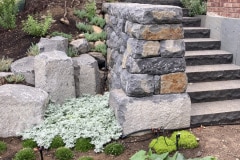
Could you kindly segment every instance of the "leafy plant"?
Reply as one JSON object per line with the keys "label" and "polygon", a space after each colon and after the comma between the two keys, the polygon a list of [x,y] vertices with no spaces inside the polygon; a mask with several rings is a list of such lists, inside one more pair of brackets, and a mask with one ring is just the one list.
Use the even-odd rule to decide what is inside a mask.
{"label": "leafy plant", "polygon": [[23,140],[22,145],[24,148],[36,148],[37,147],[37,143],[32,139],[25,139],[27,140]]}
{"label": "leafy plant", "polygon": [[25,148],[16,153],[14,160],[36,160],[36,157],[33,150],[30,148]]}
{"label": "leafy plant", "polygon": [[99,44],[97,45],[91,50],[96,52],[100,52],[105,56],[107,53],[107,48],[106,44]]}
{"label": "leafy plant", "polygon": [[95,160],[91,157],[82,157],[77,160]]}
{"label": "leafy plant", "polygon": [[92,0],[92,2],[87,2],[85,5],[85,9],[90,18],[90,19],[94,17],[96,15],[96,11],[97,9],[95,0]]}
{"label": "leafy plant", "polygon": [[61,147],[57,149],[55,153],[56,158],[60,160],[69,160],[73,159],[74,154],[73,153],[69,148]]}
{"label": "leafy plant", "polygon": [[101,41],[106,40],[107,36],[106,32],[102,32],[100,33],[96,33],[88,34],[90,33],[85,33],[85,38],[89,41],[94,41],[103,40]]}
{"label": "leafy plant", "polygon": [[0,155],[7,150],[7,146],[5,142],[1,141],[0,142]]}
{"label": "leafy plant", "polygon": [[168,138],[166,137],[161,136],[157,138],[152,140],[149,145],[149,149],[150,148],[154,149],[156,153],[161,154],[163,153],[176,151],[176,144]]}
{"label": "leafy plant", "polygon": [[35,44],[31,43],[31,45],[27,51],[27,55],[30,56],[35,56],[39,54],[40,52],[40,51],[39,47]]}
{"label": "leafy plant", "polygon": [[14,75],[10,75],[6,77],[5,76],[5,80],[9,83],[20,83],[24,81],[25,79],[26,78],[22,75],[20,74],[16,74]]}
{"label": "leafy plant", "polygon": [[50,145],[50,148],[55,148],[64,147],[65,145],[65,143],[64,143],[62,138],[59,136],[55,136],[52,141]]}
{"label": "leafy plant", "polygon": [[106,22],[105,19],[104,19],[100,17],[95,16],[95,17],[92,18],[90,22],[90,24],[99,26],[99,27],[103,28]]}
{"label": "leafy plant", "polygon": [[91,139],[89,138],[80,138],[78,139],[77,140],[75,146],[75,150],[77,151],[86,152],[90,150],[94,149],[94,145],[90,143],[91,141]]}
{"label": "leafy plant", "polygon": [[207,8],[207,4],[206,0],[181,0],[181,2],[185,8],[189,9],[189,15],[192,16],[198,15],[202,15],[206,14]]}
{"label": "leafy plant", "polygon": [[40,21],[36,19],[34,19],[34,17],[30,15],[28,15],[28,19],[27,20],[23,22],[23,31],[30,35],[39,37],[44,36],[46,35],[48,30],[50,29],[52,21],[53,20],[51,16],[49,16],[49,15],[45,17],[43,21]]}
{"label": "leafy plant", "polygon": [[70,34],[68,34],[61,32],[54,31],[56,32],[52,32],[51,35],[52,36],[61,36],[68,39],[70,42],[72,39],[72,35]]}
{"label": "leafy plant", "polygon": [[0,61],[0,72],[5,72],[6,70],[6,72],[10,70],[11,63],[13,62],[13,59],[3,57]]}
{"label": "leafy plant", "polygon": [[85,33],[87,32],[88,33],[92,33],[93,31],[93,29],[91,25],[87,25],[82,23],[78,23],[77,25],[76,23],[76,27],[81,31]]}
{"label": "leafy plant", "polygon": [[1,0],[0,3],[0,26],[4,28],[5,29],[12,29],[16,27],[16,22],[17,6],[16,8],[15,0]]}
{"label": "leafy plant", "polygon": [[84,10],[74,10],[74,16],[75,14],[78,18],[83,19],[84,18],[88,18],[87,12]]}
{"label": "leafy plant", "polygon": [[74,57],[78,56],[78,50],[73,47],[69,46],[71,47],[68,47],[67,55],[70,57]]}
{"label": "leafy plant", "polygon": [[105,147],[104,152],[104,153],[108,155],[112,155],[117,156],[123,153],[124,151],[124,146],[122,144],[115,142],[109,144]]}

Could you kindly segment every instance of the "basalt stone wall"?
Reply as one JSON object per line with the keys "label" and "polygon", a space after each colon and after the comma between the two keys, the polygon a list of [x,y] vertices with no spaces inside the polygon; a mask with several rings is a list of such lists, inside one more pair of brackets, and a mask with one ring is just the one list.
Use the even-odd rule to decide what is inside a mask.
{"label": "basalt stone wall", "polygon": [[165,5],[171,5],[180,6],[182,5],[180,0],[120,0],[120,2],[126,2],[137,3],[150,4]]}
{"label": "basalt stone wall", "polygon": [[[187,87],[187,77],[185,71],[186,66],[184,57],[185,51],[185,45],[183,41],[182,14],[182,9],[174,6],[154,5],[133,3],[106,3],[102,5],[105,13],[106,25],[105,29],[108,35],[107,43],[108,47],[108,62],[110,91],[110,106],[114,109],[116,117],[123,128],[123,133],[128,134],[140,130],[161,127],[172,129],[187,127],[190,125],[190,100],[188,96],[185,92]],[[166,110],[166,106],[171,107]]]}

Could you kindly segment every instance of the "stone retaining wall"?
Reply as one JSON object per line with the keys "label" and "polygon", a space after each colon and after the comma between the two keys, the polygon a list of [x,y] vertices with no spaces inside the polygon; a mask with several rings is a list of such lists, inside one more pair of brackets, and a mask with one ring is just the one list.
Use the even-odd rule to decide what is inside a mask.
{"label": "stone retaining wall", "polygon": [[183,41],[182,14],[182,9],[178,7],[157,5],[122,3],[105,3],[102,10],[106,13],[105,17],[107,24],[105,28],[108,35],[107,46],[108,44],[108,67],[110,71],[109,75],[110,89],[110,106],[114,109],[116,117],[123,128],[123,134],[129,134],[141,130],[162,127],[169,129],[174,129],[178,128],[189,127],[190,123],[190,107],[191,103],[187,94],[185,93],[187,85],[187,77],[185,71],[186,66],[184,57],[185,49],[185,45]]}

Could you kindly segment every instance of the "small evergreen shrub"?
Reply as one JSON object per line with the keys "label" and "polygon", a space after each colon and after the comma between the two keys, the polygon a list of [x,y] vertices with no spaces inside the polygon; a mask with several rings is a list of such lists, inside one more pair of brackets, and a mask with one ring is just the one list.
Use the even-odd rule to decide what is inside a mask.
{"label": "small evergreen shrub", "polygon": [[176,145],[173,141],[166,137],[161,136],[156,139],[154,139],[150,142],[149,147],[150,148],[154,149],[157,154],[161,154],[163,153],[176,151]]}
{"label": "small evergreen shrub", "polygon": [[23,140],[22,145],[24,148],[36,148],[37,147],[37,143],[32,139],[25,139],[27,140]]}
{"label": "small evergreen shrub", "polygon": [[81,31],[85,33],[92,33],[93,31],[93,29],[91,25],[87,25],[82,23],[78,23],[77,25],[76,23],[76,27]]}
{"label": "small evergreen shrub", "polygon": [[92,18],[90,22],[90,24],[99,26],[99,27],[103,28],[104,27],[106,22],[105,19],[104,19],[100,17],[96,17],[96,16]]}
{"label": "small evergreen shrub", "polygon": [[91,157],[82,157],[77,160],[95,160]]}
{"label": "small evergreen shrub", "polygon": [[36,160],[36,157],[33,150],[30,148],[25,148],[16,153],[14,160]]}
{"label": "small evergreen shrub", "polygon": [[100,44],[96,46],[91,50],[96,52],[100,52],[105,56],[107,53],[107,48],[106,44]]}
{"label": "small evergreen shrub", "polygon": [[89,19],[93,18],[96,14],[96,11],[97,9],[95,0],[92,0],[92,2],[87,2],[85,5],[85,9],[87,13],[90,18]]}
{"label": "small evergreen shrub", "polygon": [[104,153],[108,155],[112,155],[117,156],[123,153],[124,151],[124,146],[122,144],[115,142],[109,144],[105,147],[104,152]]}
{"label": "small evergreen shrub", "polygon": [[52,141],[50,145],[50,148],[55,148],[64,147],[65,145],[65,143],[64,143],[62,138],[59,136],[55,136]]}
{"label": "small evergreen shrub", "polygon": [[14,74],[16,75],[10,75],[6,77],[5,76],[5,80],[9,83],[16,83],[14,84],[19,83],[20,83],[24,82],[25,78],[23,75],[19,74]]}
{"label": "small evergreen shrub", "polygon": [[7,58],[2,57],[4,58],[0,59],[0,72],[6,72],[10,70],[11,63],[13,62],[13,59]]}
{"label": "small evergreen shrub", "polygon": [[46,16],[43,21],[40,21],[36,19],[34,19],[34,17],[30,15],[28,15],[28,19],[27,20],[23,22],[23,31],[30,35],[39,37],[44,36],[46,35],[48,30],[50,29],[52,21],[53,20],[51,16]]}
{"label": "small evergreen shrub", "polygon": [[5,142],[1,141],[0,142],[0,155],[6,151],[7,150],[7,146]]}
{"label": "small evergreen shrub", "polygon": [[74,10],[74,15],[75,15],[79,18],[81,19],[88,18],[87,12],[84,10]]}
{"label": "small evergreen shrub", "polygon": [[207,4],[206,0],[181,0],[181,2],[185,8],[189,9],[189,14],[190,16],[201,15],[205,15],[207,10]]}
{"label": "small evergreen shrub", "polygon": [[30,56],[35,56],[39,54],[40,52],[40,51],[39,47],[35,44],[31,43],[31,45],[27,51],[27,55]]}
{"label": "small evergreen shrub", "polygon": [[71,41],[72,39],[72,35],[70,34],[68,34],[61,32],[54,31],[56,32],[52,32],[51,35],[52,37],[57,36],[61,36],[68,39],[68,41]]}
{"label": "small evergreen shrub", "polygon": [[75,146],[75,150],[78,151],[82,152],[86,152],[90,150],[94,149],[94,145],[90,143],[91,141],[91,139],[89,138],[81,138],[77,139]]}
{"label": "small evergreen shrub", "polygon": [[5,29],[12,29],[16,27],[16,22],[17,8],[15,2],[15,0],[0,0],[0,27],[4,28]]}
{"label": "small evergreen shrub", "polygon": [[78,50],[73,47],[69,46],[71,47],[68,47],[67,54],[69,57],[74,57],[78,56]]}
{"label": "small evergreen shrub", "polygon": [[95,42],[93,41],[103,40],[101,41],[106,40],[107,36],[106,32],[102,32],[100,33],[96,33],[88,34],[90,33],[85,33],[85,37],[88,41],[92,41]]}
{"label": "small evergreen shrub", "polygon": [[57,149],[55,153],[56,158],[59,160],[69,160],[73,159],[74,155],[72,151],[68,148],[62,147],[61,147]]}

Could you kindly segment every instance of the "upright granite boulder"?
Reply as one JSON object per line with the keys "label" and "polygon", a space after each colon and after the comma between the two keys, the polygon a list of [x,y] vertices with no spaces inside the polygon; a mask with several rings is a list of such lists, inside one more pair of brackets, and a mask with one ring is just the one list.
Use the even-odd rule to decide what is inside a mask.
{"label": "upright granite boulder", "polygon": [[0,111],[1,109],[0,115],[1,119],[0,124],[0,137],[7,137],[18,136],[17,134],[22,132],[26,129],[28,129],[43,122],[43,120],[44,112],[49,101],[47,92],[44,91],[44,90],[23,85],[5,84],[7,85],[4,85],[0,86]]}
{"label": "upright granite boulder", "polygon": [[56,50],[64,52],[67,52],[68,46],[68,39],[60,36],[55,36],[57,37],[53,37],[49,39],[50,38],[41,38],[39,43],[37,43],[37,45],[39,48],[41,53],[44,52],[48,52]]}
{"label": "upright granite boulder", "polygon": [[56,51],[46,52],[42,53],[36,56],[34,61],[35,79],[35,87],[40,88],[44,90],[49,93],[50,99],[52,102],[57,103],[62,103],[67,99],[76,97],[75,91],[74,72],[73,63],[71,58],[66,55],[66,53],[59,51],[54,50]]}

